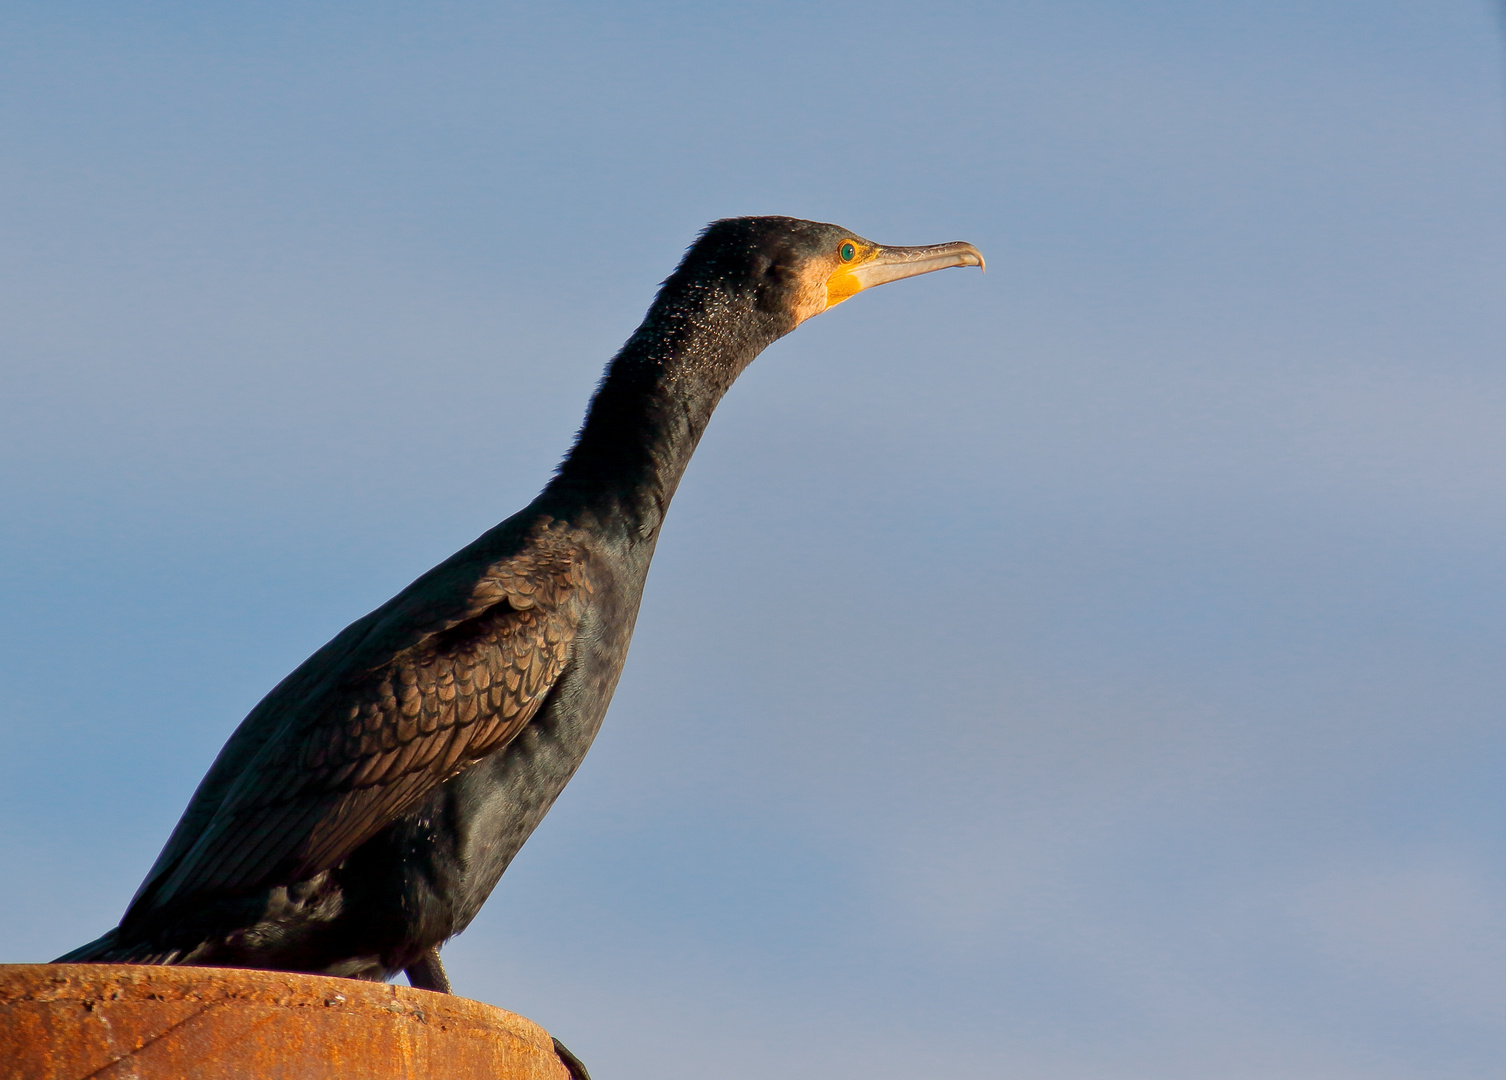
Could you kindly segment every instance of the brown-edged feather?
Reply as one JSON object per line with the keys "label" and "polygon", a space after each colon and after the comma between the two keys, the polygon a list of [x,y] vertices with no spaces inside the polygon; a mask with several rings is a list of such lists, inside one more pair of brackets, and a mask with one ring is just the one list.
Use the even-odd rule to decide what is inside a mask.
{"label": "brown-edged feather", "polygon": [[[207,891],[234,892],[304,878],[333,866],[438,785],[515,738],[534,715],[566,665],[589,591],[579,533],[542,521],[519,552],[486,568],[473,582],[465,602],[433,621],[434,603],[414,584],[376,628],[407,643],[375,667],[341,673],[317,704],[265,742],[235,778],[196,841],[151,889],[153,907]],[[432,619],[427,627],[400,624],[403,610]],[[317,673],[304,671],[302,683],[318,682]]]}

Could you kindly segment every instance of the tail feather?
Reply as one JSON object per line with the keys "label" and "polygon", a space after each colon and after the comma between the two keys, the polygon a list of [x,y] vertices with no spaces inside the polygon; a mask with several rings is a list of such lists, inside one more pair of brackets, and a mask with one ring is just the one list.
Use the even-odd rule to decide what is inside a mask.
{"label": "tail feather", "polygon": [[121,941],[118,926],[98,938],[55,959],[52,963],[123,963],[172,965],[182,957],[182,950],[164,950],[144,941],[126,943]]}

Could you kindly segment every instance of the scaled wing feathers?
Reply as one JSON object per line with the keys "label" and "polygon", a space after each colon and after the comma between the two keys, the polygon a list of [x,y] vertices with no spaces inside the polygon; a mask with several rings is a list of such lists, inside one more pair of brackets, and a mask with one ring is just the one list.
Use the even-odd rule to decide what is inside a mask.
{"label": "scaled wing feathers", "polygon": [[576,534],[543,522],[517,553],[475,569],[477,542],[339,636],[272,692],[242,725],[205,780],[133,905],[156,908],[197,895],[233,893],[302,879],[336,864],[445,781],[513,739],[536,713],[568,662],[589,585]]}

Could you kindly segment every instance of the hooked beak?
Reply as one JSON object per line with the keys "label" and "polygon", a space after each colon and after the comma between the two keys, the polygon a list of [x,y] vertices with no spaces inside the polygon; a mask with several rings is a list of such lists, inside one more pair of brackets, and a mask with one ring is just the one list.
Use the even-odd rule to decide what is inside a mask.
{"label": "hooked beak", "polygon": [[913,247],[873,247],[857,264],[840,266],[827,281],[828,309],[866,288],[955,266],[977,266],[982,270],[986,267],[981,252],[971,244],[958,241],[942,244]]}

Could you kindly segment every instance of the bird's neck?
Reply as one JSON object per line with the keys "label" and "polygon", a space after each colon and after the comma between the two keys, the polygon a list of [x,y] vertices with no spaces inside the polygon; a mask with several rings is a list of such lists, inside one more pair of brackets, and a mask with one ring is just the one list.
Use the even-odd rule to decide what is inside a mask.
{"label": "bird's neck", "polygon": [[565,519],[588,515],[630,543],[653,542],[680,480],[718,402],[737,376],[767,345],[789,330],[779,319],[757,310],[752,300],[714,287],[678,284],[671,277],[641,325],[610,364],[594,396],[574,446],[541,497],[541,509]]}

